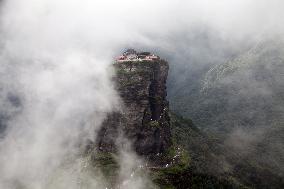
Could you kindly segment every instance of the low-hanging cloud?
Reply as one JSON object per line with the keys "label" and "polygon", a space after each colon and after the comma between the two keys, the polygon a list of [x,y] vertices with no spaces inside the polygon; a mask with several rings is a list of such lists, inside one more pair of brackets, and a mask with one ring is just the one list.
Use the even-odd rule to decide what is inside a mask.
{"label": "low-hanging cloud", "polygon": [[[123,48],[131,46],[136,46],[142,49],[157,49],[162,53],[174,53],[173,61],[192,55],[192,48],[195,56],[199,55],[197,44],[189,44],[181,39],[184,34],[191,40],[196,32],[196,26],[212,30],[219,39],[227,42],[231,48],[245,39],[256,40],[268,35],[282,35],[283,27],[281,23],[283,2],[279,0],[266,1],[262,0],[215,1],[205,0],[198,1],[168,0],[149,1],[145,0],[107,0],[103,1],[93,0],[29,0],[23,1],[7,0],[1,2],[0,57],[0,80],[1,117],[5,122],[6,128],[0,142],[0,188],[21,188],[38,189],[51,187],[48,182],[49,178],[69,159],[76,159],[81,145],[88,139],[94,140],[95,134],[94,130],[99,128],[103,120],[108,112],[114,111],[120,107],[120,101],[111,81],[113,73],[109,66],[114,56]],[[69,174],[82,165],[77,162],[62,174],[67,176],[62,179],[62,183],[56,185],[57,188],[76,188],[78,183],[71,182],[67,177],[76,179],[80,176],[73,176]],[[101,180],[99,176],[91,178],[89,186],[101,187]],[[180,50],[188,47],[191,49],[191,53]],[[217,44],[211,48],[218,48]]]}

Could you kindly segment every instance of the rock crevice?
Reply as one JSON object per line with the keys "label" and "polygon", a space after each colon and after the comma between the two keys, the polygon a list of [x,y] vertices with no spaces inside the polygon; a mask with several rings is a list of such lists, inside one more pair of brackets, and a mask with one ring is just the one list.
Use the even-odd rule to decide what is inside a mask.
{"label": "rock crevice", "polygon": [[165,152],[171,145],[171,137],[169,111],[169,104],[166,98],[167,94],[166,89],[166,83],[169,67],[167,62],[163,60],[159,60],[155,61],[147,61],[135,62],[131,61],[125,62],[118,62],[113,65],[117,73],[114,79],[118,91],[125,107],[119,112],[111,113],[106,120],[98,134],[97,140],[96,142],[99,150],[106,152],[115,152],[117,151],[119,135],[123,135],[129,139],[133,144],[133,148],[139,155],[150,156]]}

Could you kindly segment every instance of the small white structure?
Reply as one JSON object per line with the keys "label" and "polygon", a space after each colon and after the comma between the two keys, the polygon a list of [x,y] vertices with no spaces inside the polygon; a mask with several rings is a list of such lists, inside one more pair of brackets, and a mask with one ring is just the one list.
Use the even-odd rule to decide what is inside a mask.
{"label": "small white structure", "polygon": [[160,59],[159,56],[154,55],[149,52],[144,52],[138,53],[133,49],[127,49],[124,53],[116,58],[116,62],[120,62],[135,61],[144,61],[142,60],[149,61],[155,61]]}

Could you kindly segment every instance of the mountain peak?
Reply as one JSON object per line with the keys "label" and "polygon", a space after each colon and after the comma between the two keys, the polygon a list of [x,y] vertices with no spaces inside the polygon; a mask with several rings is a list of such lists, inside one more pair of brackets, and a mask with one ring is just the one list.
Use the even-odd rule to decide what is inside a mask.
{"label": "mountain peak", "polygon": [[165,152],[171,145],[171,139],[170,122],[168,102],[166,99],[167,94],[166,89],[166,83],[169,66],[166,61],[159,59],[148,59],[147,57],[153,56],[152,54],[147,52],[137,53],[133,50],[129,50],[122,54],[125,56],[125,60],[117,60],[115,64],[113,65],[117,73],[114,79],[116,86],[124,105],[120,112],[116,112],[109,115],[98,135],[97,145],[100,151],[109,152],[116,152],[118,147],[117,143],[120,133],[122,133],[131,141],[136,152],[140,155],[146,156],[148,157]]}

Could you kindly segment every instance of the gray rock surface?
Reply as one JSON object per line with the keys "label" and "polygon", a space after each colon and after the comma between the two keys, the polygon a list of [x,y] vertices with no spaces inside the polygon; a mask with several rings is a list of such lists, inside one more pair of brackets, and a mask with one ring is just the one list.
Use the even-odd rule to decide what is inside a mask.
{"label": "gray rock surface", "polygon": [[119,112],[113,113],[109,115],[98,134],[96,143],[100,151],[107,152],[116,152],[118,145],[122,144],[119,138],[123,135],[131,141],[133,149],[140,155],[149,156],[159,154],[165,152],[171,145],[171,137],[169,111],[168,101],[166,99],[166,83],[169,67],[167,62],[163,60],[159,60],[155,61],[138,61],[118,62],[113,65],[117,73],[114,79],[119,93],[124,104],[124,108]]}

